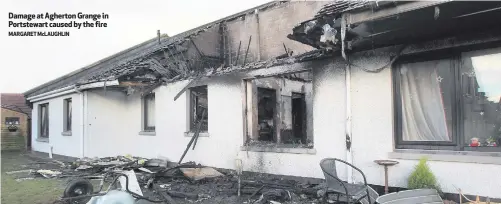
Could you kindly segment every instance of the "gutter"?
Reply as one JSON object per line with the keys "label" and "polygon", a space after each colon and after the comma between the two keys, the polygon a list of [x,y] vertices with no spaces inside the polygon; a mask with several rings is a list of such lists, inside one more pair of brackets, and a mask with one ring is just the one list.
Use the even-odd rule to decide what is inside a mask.
{"label": "gutter", "polygon": [[112,86],[119,85],[119,84],[118,80],[114,80],[112,81],[96,82],[92,83],[77,85],[77,84],[65,87],[51,91],[34,96],[27,98],[26,100],[30,101],[31,103],[56,97],[72,93],[78,92],[82,90],[88,89],[97,88],[108,86]]}
{"label": "gutter", "polygon": [[62,95],[73,92],[75,90],[73,90],[76,86],[77,85],[73,85],[69,86],[58,89],[41,94],[27,98],[25,99],[31,102],[37,101],[57,96]]}

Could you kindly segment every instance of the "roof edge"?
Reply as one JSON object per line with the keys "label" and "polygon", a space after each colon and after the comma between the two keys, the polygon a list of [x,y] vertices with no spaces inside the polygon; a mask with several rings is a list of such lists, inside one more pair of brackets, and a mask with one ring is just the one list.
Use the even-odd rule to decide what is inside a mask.
{"label": "roof edge", "polygon": [[0,106],[0,108],[15,112],[26,115],[29,117],[30,115],[29,114],[18,110],[14,110],[13,108],[2,106]]}
{"label": "roof edge", "polygon": [[[58,81],[79,73],[117,57],[135,49],[142,46],[155,41],[158,40],[158,36],[151,39],[136,45],[112,55],[104,58],[91,64],[79,69],[59,77],[50,81],[37,86],[22,93],[26,98],[26,96]],[[189,35],[189,33],[195,32],[208,26],[214,25],[221,22],[239,17],[253,11],[257,9],[259,10],[267,7],[286,2],[291,2],[291,0],[284,0],[280,1],[278,0],[274,0],[245,10],[219,19],[202,25],[186,31],[177,34],[173,36],[167,38],[174,38],[179,37],[185,35]],[[163,37],[165,37],[166,34],[162,34]]]}
{"label": "roof edge", "polygon": [[[52,84],[58,81],[71,76],[79,73],[89,69],[103,63],[111,60],[140,47],[158,40],[158,37],[155,37],[141,43],[135,45],[124,50],[118,52],[107,57],[101,59],[93,63],[76,70],[75,70],[57,78],[44,83],[28,90],[22,93],[25,97],[30,94],[44,87]],[[170,37],[166,34],[163,34],[162,33],[161,38],[167,38]]]}

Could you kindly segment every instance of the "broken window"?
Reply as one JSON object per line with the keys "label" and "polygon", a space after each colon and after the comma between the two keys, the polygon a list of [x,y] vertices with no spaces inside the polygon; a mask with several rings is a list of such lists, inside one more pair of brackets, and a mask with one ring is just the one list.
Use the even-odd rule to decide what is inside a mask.
{"label": "broken window", "polygon": [[146,95],[143,97],[143,118],[144,122],[143,126],[144,126],[143,130],[146,131],[151,131],[151,132],[155,131],[155,93],[151,93]]}
{"label": "broken window", "polygon": [[246,95],[247,127],[247,138],[248,144],[271,144],[286,147],[313,147],[312,128],[312,116],[311,112],[312,104],[312,95],[311,72],[305,72],[280,76],[275,76],[250,80],[246,80]]}
{"label": "broken window", "polygon": [[258,98],[258,123],[259,135],[258,140],[263,141],[272,141],[276,142],[275,126],[276,102],[276,90],[274,89],[262,88],[258,88],[257,96]]}
{"label": "broken window", "polygon": [[5,120],[5,125],[19,125],[20,123],[20,121],[19,117],[6,117]]}
{"label": "broken window", "polygon": [[207,85],[203,86],[194,87],[190,88],[190,132],[195,132],[200,122],[200,132],[208,132],[208,98]]}
{"label": "broken window", "polygon": [[65,133],[66,132],[68,132],[72,130],[72,99],[70,98],[64,100],[64,109],[63,111],[64,115],[63,122],[64,120],[64,125],[63,125]]}
{"label": "broken window", "polygon": [[39,123],[39,137],[46,138],[50,137],[49,136],[49,104],[47,103],[45,104],[40,104],[39,107],[38,119]]}
{"label": "broken window", "polygon": [[292,137],[293,141],[291,142],[302,143],[306,143],[306,121],[307,123],[306,116],[306,101],[305,94],[303,93],[294,93],[293,91],[292,96],[292,106],[291,110],[292,118]]}

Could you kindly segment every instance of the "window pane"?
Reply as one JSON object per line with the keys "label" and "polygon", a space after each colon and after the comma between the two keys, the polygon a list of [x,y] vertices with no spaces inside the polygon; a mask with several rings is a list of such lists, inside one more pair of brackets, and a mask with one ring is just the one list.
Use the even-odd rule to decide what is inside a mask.
{"label": "window pane", "polygon": [[258,125],[259,135],[258,140],[263,141],[276,141],[275,124],[275,120],[274,120],[276,113],[276,89],[261,88],[257,87],[258,109]]}
{"label": "window pane", "polygon": [[454,78],[450,60],[437,60],[432,61],[403,64],[399,68],[400,80],[401,109],[400,111],[402,118],[402,141],[452,141],[452,106]]}
{"label": "window pane", "polygon": [[501,145],[501,106],[500,102],[501,96],[501,48],[494,50],[486,50],[463,53],[463,62],[461,68],[462,97],[464,102],[462,107],[463,113],[463,119],[465,142],[465,146],[497,146]]}
{"label": "window pane", "polygon": [[201,120],[202,122],[201,127],[201,131],[207,131],[208,129],[208,103],[207,90],[207,86],[198,86],[200,87],[195,87],[190,89],[191,99],[191,112],[190,110],[191,116],[191,131],[195,131],[197,126],[197,123]]}
{"label": "window pane", "polygon": [[5,124],[8,125],[18,125],[20,124],[20,120],[19,117],[6,117],[5,120]]}
{"label": "window pane", "polygon": [[66,121],[67,119],[66,127],[66,131],[71,131],[72,127],[72,102],[71,100],[67,100],[67,114]]}
{"label": "window pane", "polygon": [[48,115],[48,105],[46,104],[42,105],[40,105],[40,119],[39,117],[40,125],[40,136],[43,137],[48,137],[49,132]]}
{"label": "window pane", "polygon": [[155,127],[155,99],[154,95],[150,95],[150,96],[146,98],[146,127]]}

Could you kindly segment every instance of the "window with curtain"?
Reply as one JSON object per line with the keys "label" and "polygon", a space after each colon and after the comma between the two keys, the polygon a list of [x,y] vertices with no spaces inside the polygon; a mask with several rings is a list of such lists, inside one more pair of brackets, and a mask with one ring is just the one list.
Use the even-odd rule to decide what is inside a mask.
{"label": "window with curtain", "polygon": [[144,108],[143,112],[144,126],[144,131],[155,131],[155,95],[156,94],[152,93],[145,96],[144,96],[143,100]]}
{"label": "window with curtain", "polygon": [[64,100],[64,120],[63,118],[64,124],[64,131],[67,132],[71,131],[72,129],[72,99],[70,98]]}
{"label": "window with curtain", "polygon": [[39,107],[39,115],[38,119],[39,123],[39,137],[46,138],[50,137],[49,136],[49,104],[40,104]]}
{"label": "window with curtain", "polygon": [[499,151],[501,143],[501,49],[493,49],[465,52],[441,59],[425,60],[409,60],[398,63],[394,71],[395,89],[397,148],[443,149],[462,150],[476,150]]}

